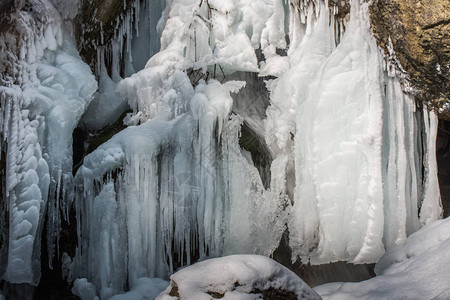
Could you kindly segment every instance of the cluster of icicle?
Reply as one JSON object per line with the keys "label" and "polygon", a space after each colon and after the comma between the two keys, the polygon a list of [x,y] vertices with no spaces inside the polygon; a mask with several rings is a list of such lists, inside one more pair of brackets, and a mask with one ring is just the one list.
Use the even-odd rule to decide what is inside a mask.
{"label": "cluster of icicle", "polygon": [[[29,0],[25,8],[19,1],[9,17],[11,25],[0,33],[0,62],[4,68],[1,75],[0,96],[0,145],[2,165],[6,165],[2,180],[2,200],[0,210],[2,218],[0,231],[1,239],[0,279],[15,283],[26,283],[37,285],[40,279],[41,251],[41,235],[46,221],[47,248],[50,268],[54,257],[59,255],[58,246],[62,220],[67,217],[69,206],[73,201],[74,191],[72,169],[72,133],[93,99],[111,99],[120,104],[107,104],[99,109],[112,106],[120,114],[124,109],[114,92],[115,84],[103,68],[103,77],[99,73],[100,95],[93,95],[97,90],[97,82],[89,67],[81,59],[76,48],[73,20],[81,7],[79,1],[41,0]],[[118,19],[114,38],[123,48],[126,42],[131,44],[133,35],[139,30],[148,35],[132,45],[127,45],[124,53],[143,51],[144,45],[154,33],[159,16],[154,23],[150,24],[149,1],[143,3],[145,9],[139,9],[139,1],[135,1],[127,12],[125,19]],[[108,112],[103,116],[98,116],[92,127],[97,130],[110,122],[103,119],[112,115]],[[144,49],[146,53],[159,46],[158,38],[154,38],[150,49]],[[112,74],[116,81],[120,80],[118,63]],[[124,55],[117,54],[111,55],[114,62],[123,59]],[[106,47],[99,47],[99,57],[105,57]],[[152,14],[161,15],[160,4]],[[98,113],[95,106],[90,115]]]}
{"label": "cluster of icicle", "polygon": [[[126,101],[116,93],[117,83],[127,77],[144,68],[148,59],[160,49],[160,21],[165,5],[163,0],[135,0],[128,3],[124,1],[122,7],[123,13],[118,15],[111,24],[103,24],[97,19],[90,20],[90,27],[82,23],[81,47],[86,47],[92,45],[96,49],[97,55],[93,63],[95,68],[99,86],[98,92],[81,121],[81,126],[84,130],[95,133],[114,122],[128,107]],[[99,36],[96,40],[86,40],[86,36],[95,25],[100,27]],[[106,40],[103,33],[107,26],[113,26],[112,38]]]}
{"label": "cluster of icicle", "polygon": [[134,62],[137,58],[136,52],[140,51],[140,55],[144,56],[153,55],[153,51],[149,49],[154,49],[159,47],[159,40],[156,34],[157,28],[157,24],[161,16],[161,12],[164,6],[163,1],[159,0],[153,1],[147,0],[141,1],[137,0],[131,2],[128,8],[125,0],[123,6],[124,13],[117,16],[114,22],[114,30],[113,38],[107,41],[104,40],[103,31],[104,24],[100,24],[100,39],[96,41],[85,41],[88,43],[94,43],[97,50],[97,74],[101,73],[103,66],[100,62],[107,57],[111,66],[110,70],[112,79],[116,81],[121,80],[121,74],[129,76],[142,68],[139,63]]}
{"label": "cluster of icicle", "polygon": [[[142,277],[167,276],[179,266],[192,263],[194,259],[237,253],[256,253],[268,255],[277,247],[283,233],[287,229],[294,259],[315,264],[344,260],[356,263],[373,263],[392,245],[399,243],[422,225],[440,217],[441,211],[434,146],[437,122],[435,114],[417,106],[412,96],[405,94],[395,73],[391,72],[370,30],[368,19],[368,2],[352,0],[350,19],[333,22],[334,14],[327,1],[290,1],[262,0],[256,1],[176,0],[169,2],[163,15],[165,27],[161,37],[161,51],[149,60],[145,69],[120,82],[118,88],[135,112],[126,119],[130,126],[87,156],[76,177],[76,205],[78,224],[79,246],[71,268],[73,278],[85,277],[96,286],[102,299],[133,286]],[[240,148],[238,140],[241,123],[256,124],[250,117],[233,113],[233,99],[251,104],[253,99],[243,99],[235,94],[252,86],[251,82],[229,81],[233,72],[257,72],[262,76],[273,76],[265,82],[271,99],[261,128],[252,128],[266,141],[272,156],[270,188],[265,189],[249,153]],[[295,168],[295,190],[290,200],[287,174],[292,172]],[[289,48],[285,57],[276,49],[286,49],[285,24],[289,24]],[[194,80],[186,74],[193,69],[205,74],[200,80]],[[265,58],[259,63],[254,49],[260,49]]]}
{"label": "cluster of icicle", "polygon": [[[0,88],[0,129],[2,141],[2,160],[6,160],[5,188],[2,195],[7,214],[4,226],[1,230],[9,235],[8,242],[2,245],[2,260],[0,264],[0,279],[14,283],[26,283],[37,285],[40,279],[41,243],[41,235],[46,214],[48,227],[48,250],[50,262],[55,254],[54,242],[59,239],[62,214],[68,210],[66,205],[73,196],[72,171],[72,133],[97,87],[95,79],[87,65],[83,63],[77,52],[72,39],[70,22],[65,22],[60,13],[53,5],[46,1],[30,1],[33,10],[16,12],[9,17],[13,20],[12,30],[4,30],[1,35],[2,59],[9,67],[10,73],[2,73],[2,84]],[[76,4],[64,6],[66,10],[63,15],[67,16],[76,10]]]}

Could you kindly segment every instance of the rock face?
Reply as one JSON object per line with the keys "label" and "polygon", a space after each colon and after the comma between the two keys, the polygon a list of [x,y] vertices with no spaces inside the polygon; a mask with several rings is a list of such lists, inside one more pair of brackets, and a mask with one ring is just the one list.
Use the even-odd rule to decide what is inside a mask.
{"label": "rock face", "polygon": [[100,1],[102,0],[95,0],[91,1],[82,1],[82,5],[80,11],[79,25],[80,29],[79,32],[81,41],[80,50],[80,54],[87,63],[93,68],[95,67],[97,56],[96,45],[102,45],[110,41],[113,36],[118,17],[123,16],[128,8],[130,8],[132,1],[112,0]]}
{"label": "rock face", "polygon": [[450,120],[450,100],[448,91],[450,90],[450,2],[446,0],[393,0],[389,1],[381,0],[374,0],[371,6],[371,22],[374,34],[379,44],[388,55],[390,39],[397,59],[409,78],[413,88],[418,91],[416,97],[435,108],[439,113],[439,118]]}

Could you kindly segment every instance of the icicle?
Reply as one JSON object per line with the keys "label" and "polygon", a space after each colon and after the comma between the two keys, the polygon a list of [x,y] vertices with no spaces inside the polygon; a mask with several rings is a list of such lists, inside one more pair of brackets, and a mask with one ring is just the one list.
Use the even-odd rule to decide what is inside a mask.
{"label": "icicle", "polygon": [[438,180],[437,175],[436,148],[435,144],[437,132],[438,120],[436,114],[430,110],[424,104],[423,109],[423,114],[425,130],[425,138],[424,142],[426,146],[425,159],[424,163],[425,167],[425,173],[424,196],[420,211],[420,220],[423,225],[427,224],[442,217],[442,206],[440,197]]}

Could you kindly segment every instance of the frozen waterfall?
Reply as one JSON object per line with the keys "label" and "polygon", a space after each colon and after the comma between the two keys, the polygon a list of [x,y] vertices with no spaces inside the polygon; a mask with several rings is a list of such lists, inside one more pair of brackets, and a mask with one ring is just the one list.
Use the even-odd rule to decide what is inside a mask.
{"label": "frozen waterfall", "polygon": [[[321,0],[172,0],[152,6],[153,1],[133,1],[126,15],[118,19],[113,39],[105,44],[101,36],[97,42],[96,81],[91,69],[78,55],[71,20],[77,7],[64,11],[53,1],[36,1],[32,3],[47,18],[39,19],[31,13],[18,13],[17,17],[23,25],[19,55],[10,52],[14,77],[3,75],[0,88],[1,160],[5,162],[4,199],[0,212],[7,212],[7,227],[0,232],[8,242],[0,247],[0,278],[10,282],[37,285],[40,277],[40,241],[45,219],[48,224],[47,239],[50,260],[59,255],[57,247],[62,217],[66,219],[72,206],[76,214],[78,243],[70,268],[70,279],[86,278],[93,285],[102,300],[137,286],[146,277],[166,278],[179,268],[202,259],[230,254],[260,254],[268,256],[277,248],[284,233],[288,232],[293,261],[316,264],[344,261],[355,263],[374,263],[390,248],[400,243],[422,226],[442,217],[435,153],[437,118],[434,112],[415,100],[400,82],[401,75],[391,63],[395,53],[383,54],[370,30],[367,1],[352,0],[350,13],[345,18],[338,14],[339,8]],[[133,110],[124,120],[127,127],[85,157],[76,175],[72,175],[72,133],[78,123],[95,132],[111,123],[129,107]],[[244,134],[249,134],[265,149],[263,158],[241,145]],[[3,32],[0,39],[10,42],[13,36]]]}
{"label": "frozen waterfall", "polygon": [[[289,228],[293,258],[316,264],[345,260],[356,263],[373,263],[391,246],[402,241],[423,224],[440,217],[440,206],[433,144],[437,121],[435,115],[417,106],[412,97],[404,93],[398,79],[376,44],[367,21],[367,4],[353,1],[349,20],[334,20],[333,9],[320,1],[290,2],[289,49],[285,57],[275,50],[286,48],[284,23],[278,20],[286,12],[281,1],[261,1],[266,10],[257,10],[245,1],[225,2],[174,1],[168,10],[161,51],[150,59],[145,69],[120,82],[118,88],[135,112],[127,118],[130,126],[88,156],[77,175],[77,212],[81,244],[74,261],[73,276],[86,277],[98,287],[101,295],[122,290],[128,275],[131,287],[139,277],[167,276],[178,266],[192,263],[193,259],[236,253],[258,253],[268,255],[276,248],[284,231]],[[230,73],[244,71],[276,76],[266,80],[270,101],[266,118],[262,120],[232,110],[233,94],[253,82],[229,81]],[[246,119],[255,132],[266,140],[272,157],[270,187],[265,189],[249,152],[239,148],[239,128]],[[288,197],[286,181],[290,160],[295,160],[295,188],[293,200]],[[259,63],[254,49],[260,49],[264,57]],[[251,99],[234,98],[252,105]],[[335,28],[345,28],[345,34]],[[96,253],[106,253],[100,259]]]}

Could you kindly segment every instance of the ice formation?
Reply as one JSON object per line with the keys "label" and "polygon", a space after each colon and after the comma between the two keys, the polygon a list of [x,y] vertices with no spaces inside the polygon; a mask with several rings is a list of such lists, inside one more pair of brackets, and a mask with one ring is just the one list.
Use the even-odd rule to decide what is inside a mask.
{"label": "ice formation", "polygon": [[[211,299],[212,293],[222,295],[222,299],[246,299],[251,300],[262,299],[261,292],[269,290],[274,290],[286,292],[290,292],[296,295],[298,299],[321,299],[315,292],[293,272],[269,258],[263,256],[253,255],[232,255],[203,261],[181,270],[171,276],[171,282],[167,289],[156,298],[157,300],[182,299],[193,299],[204,300]],[[176,296],[171,293],[176,288]]]}
{"label": "ice formation", "polygon": [[[61,219],[74,203],[77,220],[78,246],[70,270],[76,294],[107,299],[126,290],[141,292],[143,282],[153,277],[166,278],[180,267],[201,259],[239,253],[270,255],[278,246],[283,233],[288,232],[294,260],[318,264],[343,260],[355,263],[374,263],[389,249],[394,248],[422,226],[440,218],[441,212],[434,143],[437,129],[437,116],[404,92],[395,69],[377,46],[368,22],[368,1],[352,0],[349,18],[337,17],[337,8],[321,0],[223,0],[171,0],[164,5],[161,1],[134,1],[125,15],[118,19],[113,40],[105,44],[101,35],[98,42],[97,75],[99,87],[89,68],[80,58],[74,45],[70,20],[76,12],[77,3],[65,8],[61,1],[32,1],[33,7],[45,17],[41,19],[25,12],[18,13],[17,18],[25,28],[19,58],[9,51],[18,78],[2,78],[0,119],[2,160],[6,159],[6,192],[9,215],[7,260],[0,263],[1,278],[10,282],[38,284],[40,274],[40,235],[47,209],[49,259],[56,254],[54,243],[58,239]],[[128,107],[133,110],[124,121],[129,126],[87,156],[73,180],[72,175],[72,132],[80,120],[87,130],[97,131],[110,123]],[[267,147],[267,158],[264,168],[256,164],[254,154],[241,148],[240,139],[244,125]],[[154,37],[161,34],[159,44]]]}
{"label": "ice formation", "polygon": [[[345,260],[356,263],[375,263],[386,249],[402,242],[422,225],[440,217],[441,211],[433,144],[437,121],[436,116],[425,108],[417,108],[412,96],[405,94],[395,73],[381,53],[370,31],[367,14],[368,3],[353,1],[349,20],[334,20],[334,8],[321,1],[290,2],[289,49],[285,57],[276,50],[286,48],[284,23],[279,20],[286,8],[278,1],[262,1],[257,5],[242,1],[173,1],[164,13],[165,26],[161,39],[161,51],[149,60],[145,69],[120,82],[117,88],[135,112],[126,119],[130,126],[86,157],[77,175],[77,209],[80,243],[71,273],[76,277],[86,277],[98,287],[100,294],[111,289],[121,292],[127,279],[132,288],[139,277],[167,276],[181,265],[191,264],[194,259],[237,253],[256,253],[268,255],[276,248],[284,231],[289,229],[293,258],[317,264]],[[233,94],[244,88],[245,82],[229,80],[235,77],[252,80],[247,76],[234,76],[232,72],[260,72],[261,76],[278,76],[266,82],[271,96],[266,118],[262,120],[233,111]],[[265,189],[249,153],[239,147],[239,128],[245,121],[266,140],[272,156],[270,188]],[[293,159],[295,163],[295,187],[293,199],[288,198],[286,174]],[[255,52],[258,48],[264,55],[260,64]]]}
{"label": "ice formation", "polygon": [[[0,87],[1,103],[0,120],[3,150],[6,154],[6,175],[5,200],[8,206],[9,238],[6,263],[3,267],[1,278],[12,283],[29,283],[35,285],[40,281],[40,239],[46,213],[48,209],[48,227],[49,255],[51,259],[54,254],[54,242],[58,239],[60,228],[61,212],[67,211],[66,203],[73,196],[72,173],[72,133],[90,101],[97,87],[96,81],[89,68],[80,58],[74,44],[70,23],[65,23],[60,14],[53,5],[47,2],[35,2],[34,6],[36,14],[42,14],[48,18],[40,20],[33,18],[33,14],[24,12],[17,13],[18,35],[18,54],[5,50],[5,55],[14,62],[10,65],[17,78],[4,76]],[[3,41],[14,40],[14,36],[8,33],[3,33]],[[66,5],[66,9],[70,10],[72,5]]]}
{"label": "ice formation", "polygon": [[400,299],[448,299],[450,295],[449,283],[450,276],[446,267],[450,262],[448,250],[450,246],[450,218],[429,223],[409,237],[401,244],[393,246],[377,263],[375,269],[377,276],[369,280],[357,283],[331,283],[316,287],[315,290],[325,299],[375,299],[379,298]]}

